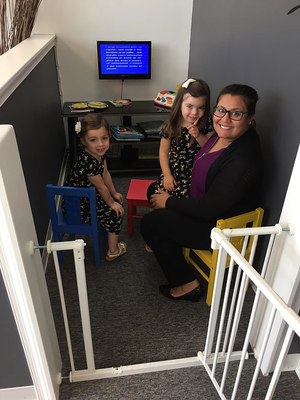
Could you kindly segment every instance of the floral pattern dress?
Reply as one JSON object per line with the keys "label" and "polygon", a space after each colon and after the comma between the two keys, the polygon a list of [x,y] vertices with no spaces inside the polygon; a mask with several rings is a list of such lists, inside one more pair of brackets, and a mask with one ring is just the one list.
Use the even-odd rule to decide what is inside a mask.
{"label": "floral pattern dress", "polygon": [[[65,184],[65,186],[76,187],[91,187],[93,186],[88,177],[99,175],[103,176],[104,166],[104,161],[106,157],[106,153],[101,157],[101,161],[99,161],[87,152],[83,150],[73,165],[70,172],[67,177]],[[98,191],[96,189],[97,218],[100,224],[109,232],[117,235],[120,233],[123,217],[116,215],[116,212],[109,207],[102,198]],[[86,224],[91,222],[89,199],[84,197],[80,199],[81,215],[82,221]],[[62,209],[64,213],[64,203]]]}
{"label": "floral pattern dress", "polygon": [[[171,146],[169,156],[169,165],[171,173],[177,184],[174,191],[168,193],[175,197],[190,197],[190,190],[191,174],[194,157],[201,147],[195,139],[190,145],[191,136],[188,132],[187,128],[182,128],[182,134],[176,143],[173,137],[171,139]],[[166,191],[163,185],[164,176],[162,172],[157,181],[155,187],[155,193],[158,193],[158,188]],[[202,134],[206,134],[213,131],[212,120],[211,117],[208,122],[201,131]],[[168,138],[168,136],[161,130],[161,137]]]}

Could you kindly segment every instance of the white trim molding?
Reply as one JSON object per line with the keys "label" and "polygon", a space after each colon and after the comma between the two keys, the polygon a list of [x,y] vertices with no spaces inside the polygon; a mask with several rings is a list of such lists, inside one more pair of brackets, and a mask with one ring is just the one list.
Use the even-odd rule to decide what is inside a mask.
{"label": "white trim molding", "polygon": [[0,400],[38,400],[38,399],[34,386],[27,386],[23,387],[18,387],[12,388],[0,389]]}
{"label": "white trim molding", "polygon": [[[63,186],[65,180],[67,168],[67,164],[68,160],[67,158],[67,154],[65,152],[58,181],[57,186]],[[47,245],[48,240],[52,241],[53,235],[51,223],[51,220],[49,220],[48,227],[44,244],[44,246],[48,246]],[[46,248],[45,248],[42,253],[42,261],[45,273],[46,273],[47,263],[48,265],[49,254]],[[59,200],[57,200],[57,208],[58,206]]]}
{"label": "white trim molding", "polygon": [[[61,381],[61,362],[52,314],[47,314],[50,309],[50,301],[44,291],[47,290],[44,275],[40,273],[42,266],[42,261],[38,252],[33,257],[29,252],[28,244],[30,240],[37,241],[25,182],[13,127],[9,125],[0,125],[0,241],[0,267],[2,271],[3,278],[16,322],[34,385],[39,399],[50,400],[58,399],[59,385]],[[18,188],[19,197],[15,202],[9,201],[12,197],[13,186],[8,182],[8,170],[12,177],[11,179]],[[47,320],[40,317],[46,314]],[[21,232],[20,226],[24,228],[25,232]],[[55,337],[51,342],[51,338],[55,333]]]}
{"label": "white trim molding", "polygon": [[300,374],[299,376],[300,368],[299,370],[300,364],[300,354],[298,353],[294,354],[287,354],[282,367],[282,372],[289,371],[295,371],[299,379],[300,379]]}
{"label": "white trim molding", "polygon": [[55,33],[50,35],[33,35],[2,55],[0,58],[0,69],[1,73],[0,78],[0,107],[4,103],[22,82],[46,55],[52,47],[56,46],[56,37]]}

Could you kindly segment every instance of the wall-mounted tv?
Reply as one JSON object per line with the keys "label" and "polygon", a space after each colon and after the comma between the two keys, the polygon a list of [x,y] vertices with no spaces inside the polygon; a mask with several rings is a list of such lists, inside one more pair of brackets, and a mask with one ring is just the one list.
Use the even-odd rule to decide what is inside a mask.
{"label": "wall-mounted tv", "polygon": [[98,66],[99,74],[99,79],[151,79],[151,41],[97,41]]}

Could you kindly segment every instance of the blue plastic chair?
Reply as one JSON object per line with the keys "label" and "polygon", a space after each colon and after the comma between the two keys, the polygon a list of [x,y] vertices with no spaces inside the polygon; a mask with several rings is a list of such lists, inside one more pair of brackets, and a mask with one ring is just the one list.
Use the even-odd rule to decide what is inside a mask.
{"label": "blue plastic chair", "polygon": [[[95,188],[93,187],[88,188],[72,187],[60,187],[49,184],[46,186],[46,190],[54,241],[58,242],[62,241],[64,234],[69,234],[72,238],[76,234],[91,235],[93,236],[93,240],[95,263],[97,267],[101,265],[99,244],[100,236],[100,229],[104,230],[107,238],[107,233],[97,220],[97,214]],[[91,220],[90,224],[82,222],[80,208],[80,197],[88,197],[90,202]],[[64,215],[61,208],[56,212],[55,195],[60,195],[64,197],[66,215]],[[58,258],[60,264],[63,260],[62,251],[58,251]]]}

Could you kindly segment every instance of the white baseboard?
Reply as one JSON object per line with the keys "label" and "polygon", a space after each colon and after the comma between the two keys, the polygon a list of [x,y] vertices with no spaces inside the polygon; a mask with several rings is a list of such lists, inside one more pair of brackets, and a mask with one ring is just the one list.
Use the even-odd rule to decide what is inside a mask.
{"label": "white baseboard", "polygon": [[63,160],[59,177],[58,181],[57,186],[62,186],[65,180],[67,164],[68,160],[67,159],[67,154],[66,151]]}
{"label": "white baseboard", "polygon": [[295,371],[300,381],[300,357],[299,357],[297,366],[296,367]]}
{"label": "white baseboard", "polygon": [[[65,180],[67,165],[67,154],[65,153],[61,168],[61,169],[58,181],[57,186],[62,186]],[[48,261],[49,255],[46,249],[44,249],[42,253],[42,262],[44,269],[45,273]],[[51,222],[49,219],[49,222],[44,245],[46,246],[48,240],[52,240],[52,233]]]}
{"label": "white baseboard", "polygon": [[299,379],[299,372],[297,369],[299,368],[300,362],[300,354],[287,354],[287,355],[283,364],[282,368],[282,372],[289,371],[295,371],[298,376]]}
{"label": "white baseboard", "polygon": [[28,386],[24,387],[18,387],[14,388],[0,389],[0,400],[38,400],[38,398],[34,386]]}

